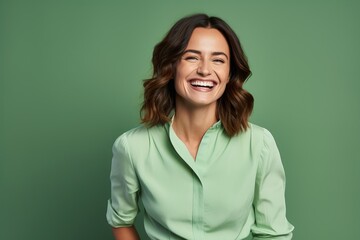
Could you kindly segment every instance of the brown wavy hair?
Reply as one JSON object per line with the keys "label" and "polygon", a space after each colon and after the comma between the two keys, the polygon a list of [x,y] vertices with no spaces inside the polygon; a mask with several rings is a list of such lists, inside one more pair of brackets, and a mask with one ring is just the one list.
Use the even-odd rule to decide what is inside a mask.
{"label": "brown wavy hair", "polygon": [[219,98],[217,106],[217,113],[227,134],[232,136],[248,128],[248,119],[252,112],[254,101],[253,96],[243,88],[243,84],[251,74],[247,59],[236,34],[227,23],[220,18],[203,14],[194,14],[183,18],[177,21],[162,40],[155,46],[152,59],[153,69],[153,73],[152,78],[144,80],[143,84],[144,88],[144,100],[141,109],[141,121],[150,127],[159,124],[164,124],[170,120],[170,114],[175,108],[175,98],[176,94],[174,86],[174,78],[176,70],[176,65],[184,52],[194,29],[199,27],[216,29],[221,32],[227,41],[230,51],[230,79],[222,96]]}

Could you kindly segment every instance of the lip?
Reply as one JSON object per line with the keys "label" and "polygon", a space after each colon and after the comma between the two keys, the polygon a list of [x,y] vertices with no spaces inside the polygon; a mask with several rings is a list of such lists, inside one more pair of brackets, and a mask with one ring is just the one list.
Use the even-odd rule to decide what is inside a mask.
{"label": "lip", "polygon": [[216,80],[212,79],[208,79],[196,78],[191,78],[193,79],[189,79],[188,82],[188,83],[192,84],[191,83],[196,81],[205,82],[211,82],[214,87],[219,84],[218,83]]}
{"label": "lip", "polygon": [[187,81],[188,83],[191,87],[193,89],[196,91],[203,92],[208,92],[213,90],[218,84],[218,82],[212,79],[193,78],[192,78]]}

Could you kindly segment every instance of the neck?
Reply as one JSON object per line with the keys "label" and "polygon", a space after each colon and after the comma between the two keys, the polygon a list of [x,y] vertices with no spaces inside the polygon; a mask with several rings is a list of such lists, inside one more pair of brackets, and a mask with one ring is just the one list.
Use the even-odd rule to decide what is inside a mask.
{"label": "neck", "polygon": [[180,103],[176,107],[172,126],[176,134],[184,143],[188,148],[195,160],[197,151],[200,144],[201,140],[205,133],[211,126],[217,122],[216,113],[216,105],[199,108],[193,108],[183,107]]}
{"label": "neck", "polygon": [[184,114],[180,111],[175,111],[175,115],[173,121],[173,126],[176,131],[177,134],[180,135],[186,139],[190,140],[191,139],[201,139],[202,137],[205,133],[213,124],[217,122],[217,121],[216,117],[212,114],[210,115],[206,113],[201,113],[197,112],[197,113]]}

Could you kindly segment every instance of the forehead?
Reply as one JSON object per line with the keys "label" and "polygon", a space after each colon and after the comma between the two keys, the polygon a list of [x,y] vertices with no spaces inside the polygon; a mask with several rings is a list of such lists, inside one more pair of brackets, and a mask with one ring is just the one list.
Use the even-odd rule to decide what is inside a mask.
{"label": "forehead", "polygon": [[228,54],[229,52],[229,47],[227,42],[225,38],[219,30],[212,28],[205,28],[199,27],[194,29],[190,38],[187,46],[186,49],[193,49],[202,51],[207,52],[223,52]]}

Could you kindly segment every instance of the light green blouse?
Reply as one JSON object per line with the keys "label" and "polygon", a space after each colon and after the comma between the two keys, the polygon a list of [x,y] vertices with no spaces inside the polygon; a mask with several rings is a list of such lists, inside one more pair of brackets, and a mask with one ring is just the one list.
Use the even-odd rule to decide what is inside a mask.
{"label": "light green blouse", "polygon": [[111,197],[108,202],[107,217],[108,222],[112,227],[131,226],[138,211],[138,196],[142,201],[145,211],[144,223],[146,232],[151,239],[232,240],[245,239],[251,231],[255,239],[292,239],[293,226],[287,221],[284,196],[285,186],[285,176],[279,153],[275,142],[271,134],[264,128],[251,124],[247,131],[230,138],[226,134],[220,121],[211,127],[203,137],[195,161],[190,154],[183,142],[177,137],[170,124],[148,128],[141,126],[122,134],[115,142],[113,148],[113,156],[110,177],[111,181]]}

